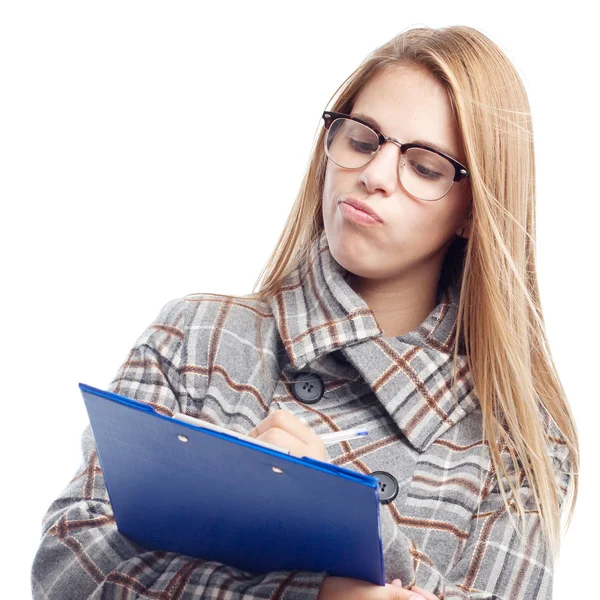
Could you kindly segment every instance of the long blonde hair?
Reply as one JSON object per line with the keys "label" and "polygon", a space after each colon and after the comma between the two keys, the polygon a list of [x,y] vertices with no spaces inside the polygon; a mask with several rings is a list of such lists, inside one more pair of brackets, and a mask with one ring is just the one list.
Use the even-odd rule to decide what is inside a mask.
{"label": "long blonde hair", "polygon": [[[523,524],[525,508],[517,491],[524,474],[529,481],[553,559],[559,558],[561,506],[557,495],[555,470],[565,467],[572,492],[567,529],[571,520],[578,493],[579,443],[575,421],[549,349],[538,289],[535,248],[535,168],[531,114],[526,92],[517,71],[495,43],[473,27],[453,26],[441,28],[418,27],[406,30],[374,50],[340,86],[331,98],[338,96],[330,110],[350,114],[356,94],[377,72],[403,64],[415,65],[433,75],[446,90],[462,136],[472,192],[472,232],[468,239],[458,237],[447,252],[441,275],[442,284],[459,281],[460,288],[456,340],[463,339],[483,417],[483,444],[488,439],[490,456],[509,515],[515,502]],[[257,279],[252,294],[237,297],[269,302],[281,290],[284,277],[306,260],[308,249],[323,230],[322,197],[327,158],[323,148],[324,129],[319,121],[317,136],[302,184],[276,248]],[[567,460],[554,467],[546,439],[567,445]],[[545,410],[560,430],[562,439],[547,438]],[[510,477],[502,458],[508,450],[513,470]],[[507,500],[501,471],[507,479],[513,499]],[[455,374],[458,344],[454,345],[453,368]],[[513,482],[511,476],[516,473],[519,481]]]}

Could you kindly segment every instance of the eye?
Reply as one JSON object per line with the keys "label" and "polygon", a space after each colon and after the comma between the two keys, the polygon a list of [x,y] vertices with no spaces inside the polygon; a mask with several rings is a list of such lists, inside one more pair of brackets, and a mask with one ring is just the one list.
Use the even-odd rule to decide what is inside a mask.
{"label": "eye", "polygon": [[432,170],[421,164],[411,160],[411,164],[417,173],[423,177],[430,179],[438,179],[442,174]]}
{"label": "eye", "polygon": [[365,153],[371,153],[375,152],[376,148],[372,143],[368,142],[364,142],[353,138],[349,138],[349,141],[352,148],[360,152]]}

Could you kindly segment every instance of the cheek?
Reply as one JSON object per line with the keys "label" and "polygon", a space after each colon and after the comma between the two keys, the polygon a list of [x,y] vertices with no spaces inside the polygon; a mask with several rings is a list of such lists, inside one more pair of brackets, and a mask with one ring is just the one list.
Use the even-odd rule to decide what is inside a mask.
{"label": "cheek", "polygon": [[328,227],[332,226],[336,219],[340,215],[336,215],[337,207],[337,198],[344,193],[351,189],[344,181],[343,174],[341,174],[334,169],[328,167],[325,173],[322,196],[322,210],[324,222]]}
{"label": "cheek", "polygon": [[399,199],[398,205],[391,211],[387,213],[389,217],[386,233],[386,240],[389,247],[393,247],[399,256],[416,258],[420,256],[427,255],[435,251],[447,241],[453,216],[438,206],[425,205],[412,200]]}
{"label": "cheek", "polygon": [[414,224],[416,229],[423,233],[428,232],[431,237],[444,237],[444,233],[447,228],[451,227],[454,220],[452,204],[439,202],[421,203],[415,205],[415,220]]}
{"label": "cheek", "polygon": [[332,169],[328,166],[325,173],[323,189],[323,203],[325,207],[330,207],[333,202],[336,191],[336,187],[337,179],[336,175]]}

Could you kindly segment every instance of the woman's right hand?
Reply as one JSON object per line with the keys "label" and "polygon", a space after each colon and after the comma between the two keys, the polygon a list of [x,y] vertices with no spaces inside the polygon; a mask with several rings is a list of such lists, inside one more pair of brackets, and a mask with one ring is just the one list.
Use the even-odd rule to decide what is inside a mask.
{"label": "woman's right hand", "polygon": [[381,586],[358,579],[330,576],[326,576],[320,589],[317,600],[425,600],[423,596],[397,585],[388,584]]}

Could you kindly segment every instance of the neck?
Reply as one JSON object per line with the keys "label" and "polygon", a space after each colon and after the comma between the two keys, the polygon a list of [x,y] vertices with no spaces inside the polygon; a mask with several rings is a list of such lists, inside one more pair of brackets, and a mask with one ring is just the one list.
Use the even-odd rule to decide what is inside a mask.
{"label": "neck", "polygon": [[397,337],[417,328],[437,305],[437,293],[439,281],[438,277],[419,277],[390,280],[375,280],[358,277],[351,273],[347,282],[354,291],[361,296],[373,313],[385,337]]}

